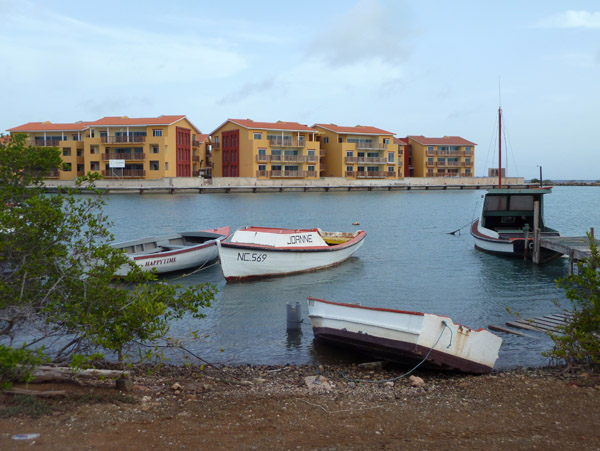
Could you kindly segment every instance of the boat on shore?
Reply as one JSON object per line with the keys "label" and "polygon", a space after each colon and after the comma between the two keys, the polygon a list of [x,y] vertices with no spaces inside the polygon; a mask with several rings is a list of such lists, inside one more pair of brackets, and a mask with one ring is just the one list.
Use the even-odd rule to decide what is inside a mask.
{"label": "boat on shore", "polygon": [[354,232],[327,232],[318,228],[308,229],[294,229],[247,226],[235,231],[228,240],[221,241],[217,243],[223,274],[227,281],[233,281],[253,278],[279,276],[317,270],[337,265],[350,258],[363,244],[366,232],[361,230]]}
{"label": "boat on shore", "polygon": [[[112,247],[124,251],[129,259],[133,261],[145,271],[154,271],[159,274],[201,267],[217,259],[218,255],[217,243],[228,237],[230,233],[230,226],[197,231],[177,233],[169,235],[145,238],[111,244]],[[128,266],[123,266],[116,274],[123,277],[128,271]]]}
{"label": "boat on shore", "polygon": [[354,349],[370,357],[393,361],[406,365],[416,365],[422,363],[423,367],[446,370],[452,370],[475,374],[485,374],[493,370],[502,341],[500,337],[484,329],[475,330],[455,323],[448,317],[426,313],[362,306],[358,304],[340,303],[308,297],[308,312],[315,338],[320,341]]}
{"label": "boat on shore", "polygon": [[558,231],[549,227],[545,224],[543,212],[543,196],[552,192],[551,188],[542,186],[541,173],[540,169],[540,187],[532,188],[502,188],[502,109],[498,108],[498,127],[499,131],[498,142],[499,153],[498,164],[498,186],[487,191],[483,198],[482,210],[479,218],[472,223],[470,232],[474,239],[474,244],[476,249],[492,254],[533,259],[534,252],[541,252],[538,262],[545,262],[561,257],[561,253],[543,248],[535,249],[535,237],[541,238],[561,236]]}

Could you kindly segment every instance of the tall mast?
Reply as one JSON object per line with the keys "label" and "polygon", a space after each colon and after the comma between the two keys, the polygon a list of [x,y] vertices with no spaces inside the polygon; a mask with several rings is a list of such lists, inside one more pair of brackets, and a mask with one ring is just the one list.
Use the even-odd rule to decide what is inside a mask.
{"label": "tall mast", "polygon": [[502,120],[501,111],[501,107],[500,105],[498,111],[499,119],[499,123],[498,121],[499,127],[499,161],[498,174],[499,178],[498,185],[499,188],[502,188],[501,166],[501,155],[502,151],[501,140],[502,135],[501,134],[501,118]]}

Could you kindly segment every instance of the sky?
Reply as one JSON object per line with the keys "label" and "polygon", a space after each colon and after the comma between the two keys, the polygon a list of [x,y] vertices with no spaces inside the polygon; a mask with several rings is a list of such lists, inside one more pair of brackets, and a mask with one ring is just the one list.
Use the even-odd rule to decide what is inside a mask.
{"label": "sky", "polygon": [[600,1],[516,0],[493,2],[477,0],[305,0],[301,2],[248,0],[208,1],[199,0],[143,1],[0,0],[1,93],[0,132],[33,121],[70,122],[93,120],[106,116],[153,117],[165,114],[183,114],[204,133],[210,133],[229,118],[269,122],[294,121],[311,126],[316,123],[334,123],[341,126],[368,125],[390,131],[400,138],[411,134],[431,137],[460,136],[476,143],[475,176],[485,176],[489,167],[497,167],[497,116],[500,103],[503,111],[503,157],[508,176],[538,178],[541,165],[544,179],[600,180]]}

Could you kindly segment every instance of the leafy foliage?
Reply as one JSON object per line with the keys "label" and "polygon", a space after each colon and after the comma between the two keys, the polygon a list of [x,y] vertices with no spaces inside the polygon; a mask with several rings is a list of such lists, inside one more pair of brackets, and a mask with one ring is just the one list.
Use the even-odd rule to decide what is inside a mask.
{"label": "leafy foliage", "polygon": [[590,368],[596,368],[600,366],[600,253],[592,236],[588,233],[590,243],[591,255],[586,259],[577,263],[577,270],[572,274],[557,281],[557,286],[563,287],[572,305],[572,317],[566,325],[562,326],[559,334],[550,334],[555,344],[554,350],[549,354],[554,358],[565,361],[569,369],[584,366]]}
{"label": "leafy foliage", "polygon": [[34,350],[28,350],[24,348],[20,348],[14,349],[0,344],[0,389],[4,390],[11,387],[13,381],[22,382],[30,382],[32,379],[32,372],[34,367],[44,362],[44,358],[42,349]]}
{"label": "leafy foliage", "polygon": [[[92,186],[99,176],[92,173],[78,180],[76,188],[64,190],[55,195],[45,194],[42,179],[61,165],[61,158],[57,148],[27,146],[23,137],[14,137],[5,145],[0,145],[0,340],[6,340],[10,346],[23,334],[33,337],[26,346],[35,348],[50,341],[54,360],[65,361],[78,354],[88,355],[97,350],[112,351],[123,361],[129,344],[154,342],[168,338],[171,322],[189,314],[196,318],[203,317],[202,309],[211,305],[216,288],[208,284],[183,289],[179,286],[157,281],[154,274],[143,271],[120,251],[108,245],[114,239],[109,230],[110,224],[102,209],[104,202],[99,192],[91,196],[79,196],[81,184]],[[116,278],[117,271],[125,265],[129,271],[126,277]],[[157,357],[151,353],[146,357]]]}

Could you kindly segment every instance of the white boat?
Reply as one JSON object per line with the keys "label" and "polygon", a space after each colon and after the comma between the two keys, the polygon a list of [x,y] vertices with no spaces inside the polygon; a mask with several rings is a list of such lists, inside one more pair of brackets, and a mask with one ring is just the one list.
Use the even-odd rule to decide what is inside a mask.
{"label": "white boat", "polygon": [[236,230],[229,239],[217,243],[223,274],[227,281],[241,280],[249,278],[279,276],[316,270],[336,265],[348,259],[362,246],[366,233],[362,230],[347,233],[341,232],[329,232],[323,231],[318,228],[310,229],[291,229],[248,226]]}
{"label": "white boat", "polygon": [[[523,258],[527,252],[528,259],[532,257],[534,249],[533,231],[539,227],[541,237],[560,236],[559,232],[545,225],[543,214],[543,196],[551,192],[550,188],[537,188],[509,189],[493,188],[484,195],[481,216],[471,225],[471,234],[474,239],[475,248],[485,252],[500,255],[519,257]],[[545,262],[559,257],[563,254],[541,247],[541,261]]]}
{"label": "white boat", "polygon": [[484,329],[475,330],[453,322],[450,318],[433,314],[362,306],[357,304],[339,303],[308,297],[308,313],[316,340],[353,348],[369,356],[397,362],[408,365],[415,365],[423,361],[423,367],[461,371],[476,374],[488,373],[493,370],[502,341],[501,338]]}
{"label": "white boat", "polygon": [[[162,236],[145,238],[112,244],[114,248],[123,250],[129,258],[144,270],[149,271],[155,270],[159,274],[204,266],[218,258],[217,243],[229,236],[230,232],[230,226],[212,229],[179,233]],[[125,266],[118,271],[117,275],[124,276],[127,272],[129,267]]]}
{"label": "white boat", "polygon": [[[542,187],[541,172],[540,168],[540,187],[533,188],[511,189],[502,188],[502,166],[501,162],[502,148],[502,109],[498,108],[499,138],[498,187],[489,189],[483,197],[483,203],[480,217],[471,226],[471,234],[474,239],[475,249],[494,254],[508,256],[533,258],[534,249],[534,231],[539,230],[540,238],[555,236],[560,236],[558,231],[546,226],[543,214],[543,196],[551,192],[551,188]],[[541,247],[540,263],[560,257],[563,254]]]}

